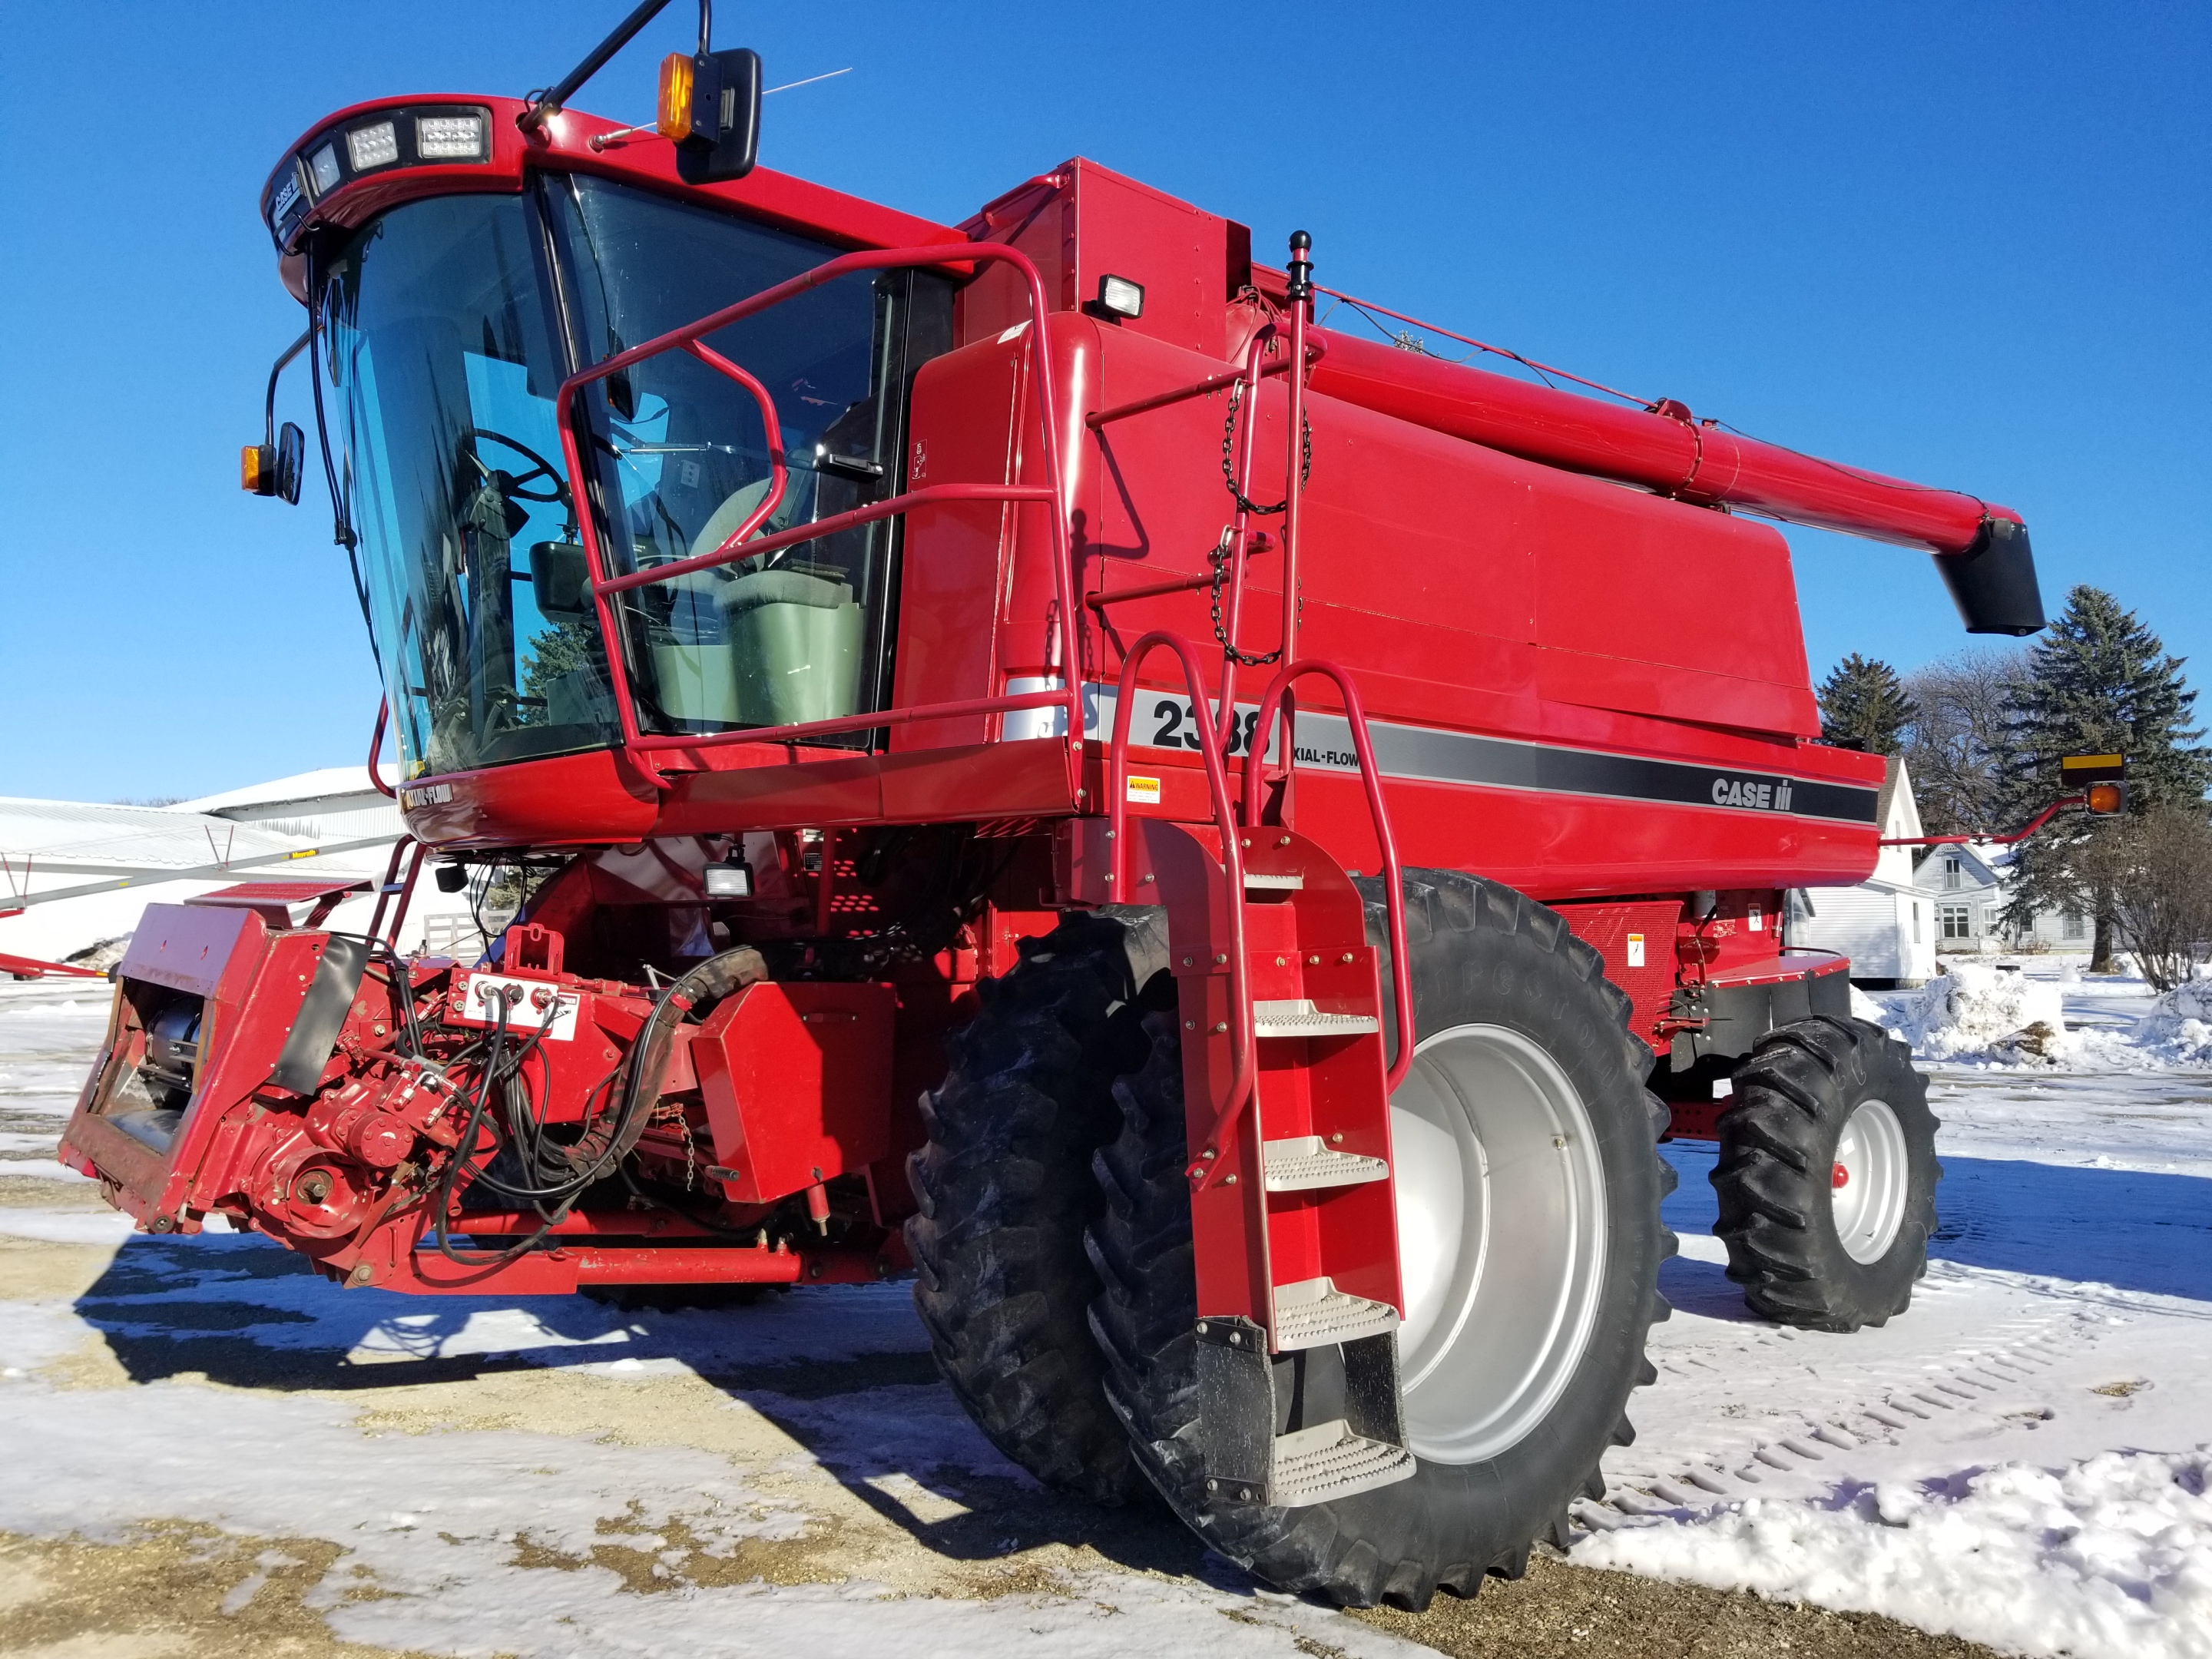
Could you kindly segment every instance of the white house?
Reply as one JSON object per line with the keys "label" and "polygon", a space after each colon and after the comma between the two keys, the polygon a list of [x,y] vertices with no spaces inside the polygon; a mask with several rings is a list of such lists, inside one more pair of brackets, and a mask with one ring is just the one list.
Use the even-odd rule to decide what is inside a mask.
{"label": "white house", "polygon": [[[395,803],[372,787],[362,767],[326,769],[157,808],[0,797],[0,954],[55,962],[132,932],[147,902],[173,902],[241,882],[283,878],[381,881],[402,823]],[[483,948],[465,895],[438,892],[426,866],[411,899],[400,946],[474,955]],[[374,893],[348,898],[328,920],[330,927],[353,931],[366,929],[374,905]]]}
{"label": "white house", "polygon": [[[1850,957],[1853,982],[1871,988],[1917,988],[1936,973],[1936,923],[1932,902],[1917,884],[1910,847],[1882,847],[1872,877],[1856,886],[1803,889],[1792,895],[1786,933],[1790,944],[1835,951]],[[1891,758],[1876,806],[1883,840],[1908,840],[1924,833],[1906,769],[1901,759]]]}
{"label": "white house", "polygon": [[1984,843],[1943,846],[1930,849],[1923,856],[1915,874],[1916,884],[1932,907],[1936,916],[1937,950],[1944,953],[2028,949],[2087,951],[2090,946],[2093,927],[2088,915],[2071,910],[2039,912],[2031,929],[2005,927],[2001,919],[2008,901],[2010,849]]}

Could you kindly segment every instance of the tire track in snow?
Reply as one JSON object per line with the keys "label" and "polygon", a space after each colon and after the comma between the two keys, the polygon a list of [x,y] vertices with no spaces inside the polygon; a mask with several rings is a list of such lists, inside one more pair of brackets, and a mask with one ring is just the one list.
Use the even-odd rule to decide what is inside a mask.
{"label": "tire track in snow", "polygon": [[[2032,1396],[2038,1381],[2100,1340],[2102,1322],[2075,1305],[2022,1310],[2015,1299],[2027,1287],[1990,1283],[1987,1275],[1938,1265],[1917,1291],[1913,1309],[1882,1330],[1843,1335],[1793,1331],[1780,1327],[1723,1324],[1717,1334],[1654,1345],[1660,1381],[1637,1397],[1658,1407],[1654,1432],[1607,1455],[1607,1497],[1578,1501],[1570,1516],[1585,1532],[1604,1531],[1651,1517],[1690,1518],[1750,1498],[1804,1497],[1837,1477],[1826,1466],[1872,1443],[1893,1451],[1918,1440],[1972,1438],[1979,1426],[2045,1411]],[[1741,1401],[1722,1397],[1764,1383],[1777,1395],[1797,1394],[1805,1402],[1796,1409],[1753,1416]],[[1938,1340],[1892,1346],[1906,1320]],[[1970,1306],[1995,1295],[2013,1304],[2002,1311]]]}

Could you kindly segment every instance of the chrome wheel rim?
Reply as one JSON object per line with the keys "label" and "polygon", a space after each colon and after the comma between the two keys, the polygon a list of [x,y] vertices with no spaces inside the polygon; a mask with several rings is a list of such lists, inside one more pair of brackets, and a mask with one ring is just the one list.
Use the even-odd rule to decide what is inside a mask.
{"label": "chrome wheel rim", "polygon": [[1394,1179],[1406,1316],[1399,1334],[1406,1425],[1410,1449],[1428,1461],[1462,1465],[1492,1459],[1523,1438],[1544,1419],[1569,1383],[1587,1346],[1602,1290],[1607,1234],[1603,1162],[1585,1103],[1562,1069],[1540,1046],[1506,1027],[1468,1024],[1425,1039],[1391,1103]]}
{"label": "chrome wheel rim", "polygon": [[1902,1129],[1893,1109],[1878,1099],[1863,1101],[1846,1119],[1836,1151],[1831,1177],[1832,1211],[1838,1234],[1846,1255],[1862,1265],[1876,1261],[1887,1253],[1900,1228],[1905,1206],[1908,1160]]}

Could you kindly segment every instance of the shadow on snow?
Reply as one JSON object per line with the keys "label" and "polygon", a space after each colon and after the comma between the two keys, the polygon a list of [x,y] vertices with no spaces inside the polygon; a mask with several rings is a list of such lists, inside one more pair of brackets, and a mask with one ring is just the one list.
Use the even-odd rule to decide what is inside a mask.
{"label": "shadow on snow", "polygon": [[[947,1560],[984,1561],[1048,1542],[1089,1547],[1121,1566],[1204,1577],[1231,1589],[1249,1582],[1216,1559],[1155,1501],[1111,1510],[1040,1486],[991,1449],[939,1379],[904,1284],[805,1288],[693,1306],[696,1295],[646,1292],[617,1297],[432,1297],[336,1287],[312,1273],[303,1258],[257,1237],[207,1235],[188,1239],[130,1239],[75,1307],[138,1383],[197,1375],[223,1385],[265,1390],[363,1393],[515,1371],[673,1360],[786,1432],[859,1499]],[[927,1520],[898,1496],[903,1475],[959,1512]]]}
{"label": "shadow on snow", "polygon": [[[2212,1177],[1947,1156],[1937,1193],[1938,1228],[1929,1244],[1930,1258],[1968,1267],[2106,1285],[2124,1291],[2212,1301]],[[1711,1145],[1674,1141],[1661,1149],[1682,1177],[1662,1211],[1667,1224],[1683,1234],[1710,1233],[1716,1216],[1716,1200],[1708,1178],[1717,1156]],[[1684,1260],[1668,1265],[1661,1286],[1683,1310],[1723,1318],[1750,1317],[1717,1264]]]}

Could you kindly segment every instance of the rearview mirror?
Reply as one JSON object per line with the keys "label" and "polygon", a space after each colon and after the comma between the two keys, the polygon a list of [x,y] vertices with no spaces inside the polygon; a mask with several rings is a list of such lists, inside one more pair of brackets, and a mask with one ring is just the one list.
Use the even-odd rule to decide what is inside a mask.
{"label": "rearview mirror", "polygon": [[278,497],[296,505],[300,495],[304,454],[304,433],[296,423],[286,422],[277,434],[276,442],[246,446],[241,452],[241,489],[258,495]]}
{"label": "rearview mirror", "polygon": [[301,494],[304,453],[304,435],[301,427],[288,421],[281,427],[276,448],[276,494],[289,504],[297,504]]}

